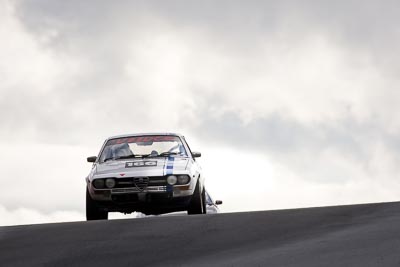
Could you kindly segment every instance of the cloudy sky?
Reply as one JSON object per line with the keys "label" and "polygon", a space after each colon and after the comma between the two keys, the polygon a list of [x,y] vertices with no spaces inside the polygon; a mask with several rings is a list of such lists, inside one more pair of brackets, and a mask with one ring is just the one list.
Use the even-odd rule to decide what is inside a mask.
{"label": "cloudy sky", "polygon": [[400,5],[397,1],[112,1],[0,0],[0,146],[2,153],[0,164],[0,225],[84,220],[85,178],[92,166],[85,162],[87,156],[96,155],[105,137],[123,133],[171,131],[183,133],[194,150],[202,151],[201,163],[206,174],[206,186],[213,197],[224,201],[223,212],[289,208],[400,200],[400,118],[399,114],[400,87]]}

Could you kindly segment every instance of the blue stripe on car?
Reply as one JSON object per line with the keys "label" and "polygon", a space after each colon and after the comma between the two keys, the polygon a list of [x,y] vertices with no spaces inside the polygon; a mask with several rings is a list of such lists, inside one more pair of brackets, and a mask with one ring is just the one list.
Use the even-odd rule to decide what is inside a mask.
{"label": "blue stripe on car", "polygon": [[172,156],[168,157],[168,159],[166,169],[166,175],[170,175],[173,174],[174,157],[170,157]]}
{"label": "blue stripe on car", "polygon": [[[167,161],[166,170],[166,175],[169,175],[173,174],[174,157],[169,156]],[[166,191],[168,192],[172,192],[173,190],[173,186],[169,185],[167,185]]]}
{"label": "blue stripe on car", "polygon": [[171,185],[167,185],[166,188],[166,192],[172,192],[173,190],[173,186]]}

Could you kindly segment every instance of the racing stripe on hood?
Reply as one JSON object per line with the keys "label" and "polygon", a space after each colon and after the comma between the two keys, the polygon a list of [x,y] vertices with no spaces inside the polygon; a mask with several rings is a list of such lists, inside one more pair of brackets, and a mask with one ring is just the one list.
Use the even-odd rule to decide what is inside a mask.
{"label": "racing stripe on hood", "polygon": [[[165,171],[165,175],[169,175],[173,174],[174,158],[174,157],[169,156],[167,160]],[[173,186],[171,185],[167,185],[166,191],[168,192],[172,192],[173,190]]]}
{"label": "racing stripe on hood", "polygon": [[169,156],[167,160],[167,162],[165,171],[165,175],[169,175],[173,174],[174,158],[174,157]]}

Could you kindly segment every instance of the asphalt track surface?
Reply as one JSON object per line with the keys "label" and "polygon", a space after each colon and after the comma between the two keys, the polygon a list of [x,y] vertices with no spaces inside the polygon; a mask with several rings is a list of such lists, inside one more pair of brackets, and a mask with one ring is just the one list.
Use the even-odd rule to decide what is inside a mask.
{"label": "asphalt track surface", "polygon": [[190,216],[167,216],[117,220],[0,227],[0,266],[400,266],[400,202],[301,209]]}

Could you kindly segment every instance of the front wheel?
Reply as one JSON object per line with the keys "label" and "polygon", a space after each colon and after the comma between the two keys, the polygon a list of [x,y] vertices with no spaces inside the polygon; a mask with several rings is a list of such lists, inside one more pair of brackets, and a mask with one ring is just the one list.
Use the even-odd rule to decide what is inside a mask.
{"label": "front wheel", "polygon": [[87,221],[94,220],[107,220],[108,218],[108,212],[106,211],[100,210],[97,206],[95,202],[91,197],[87,188],[86,195],[86,215]]}
{"label": "front wheel", "polygon": [[193,194],[192,199],[190,203],[190,205],[187,211],[187,212],[189,215],[198,214],[205,214],[206,212],[205,193],[205,187],[201,192],[200,189],[199,183],[198,183]]}

